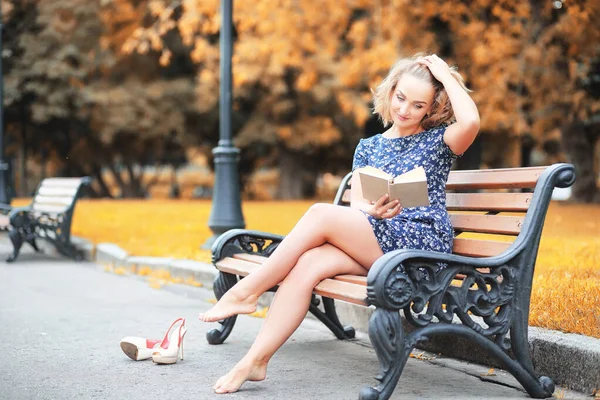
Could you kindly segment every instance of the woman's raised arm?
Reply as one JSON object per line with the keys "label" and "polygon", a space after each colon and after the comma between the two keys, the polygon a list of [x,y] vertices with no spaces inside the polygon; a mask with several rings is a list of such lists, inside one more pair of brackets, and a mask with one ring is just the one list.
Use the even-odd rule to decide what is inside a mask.
{"label": "woman's raised arm", "polygon": [[422,57],[419,62],[427,66],[436,79],[442,83],[448,95],[456,120],[456,122],[449,126],[444,133],[444,141],[453,152],[458,155],[462,155],[474,141],[479,131],[480,121],[478,110],[476,105],[472,99],[456,78],[453,76],[449,67],[442,59],[435,55]]}

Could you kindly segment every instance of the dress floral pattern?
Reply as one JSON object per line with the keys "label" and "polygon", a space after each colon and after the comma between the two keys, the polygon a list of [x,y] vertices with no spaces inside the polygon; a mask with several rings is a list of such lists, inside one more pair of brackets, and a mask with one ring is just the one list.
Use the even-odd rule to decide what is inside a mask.
{"label": "dress floral pattern", "polygon": [[378,219],[364,212],[371,224],[379,244],[384,253],[399,249],[418,249],[442,252],[451,252],[453,241],[453,228],[446,207],[446,198],[445,187],[452,163],[457,157],[442,139],[447,125],[441,125],[414,135],[396,138],[387,138],[380,134],[365,139],[361,139],[355,151],[352,170],[369,165],[380,169],[394,176],[407,172],[419,166],[423,167],[426,172],[430,205],[423,207],[404,208],[399,214],[391,218]]}

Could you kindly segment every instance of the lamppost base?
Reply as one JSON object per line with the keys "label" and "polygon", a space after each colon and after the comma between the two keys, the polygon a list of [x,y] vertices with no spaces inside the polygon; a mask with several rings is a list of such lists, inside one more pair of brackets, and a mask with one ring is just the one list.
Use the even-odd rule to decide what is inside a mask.
{"label": "lamppost base", "polygon": [[11,198],[8,192],[7,183],[7,175],[6,171],[10,170],[9,169],[9,165],[5,162],[0,159],[0,204],[10,204]]}
{"label": "lamppost base", "polygon": [[245,228],[245,223],[242,212],[241,205],[240,188],[238,174],[238,162],[240,150],[230,145],[220,145],[213,150],[215,165],[215,182],[213,194],[211,213],[209,218],[208,225],[214,235],[201,246],[201,249],[210,249],[214,240],[223,233],[231,229]]}

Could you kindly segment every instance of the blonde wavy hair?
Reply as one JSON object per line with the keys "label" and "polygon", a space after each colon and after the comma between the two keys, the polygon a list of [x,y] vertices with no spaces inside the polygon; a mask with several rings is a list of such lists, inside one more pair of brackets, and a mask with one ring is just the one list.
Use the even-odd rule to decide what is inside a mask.
{"label": "blonde wavy hair", "polygon": [[[378,114],[380,119],[385,127],[392,125],[391,106],[392,97],[395,91],[397,83],[404,74],[409,74],[431,84],[434,89],[434,100],[431,109],[421,122],[422,127],[426,130],[444,123],[450,123],[454,122],[454,113],[448,96],[444,86],[431,73],[429,68],[417,62],[417,59],[424,56],[422,52],[411,57],[401,59],[394,64],[387,75],[380,84],[373,92],[373,114]],[[462,77],[457,71],[456,66],[450,66],[451,74],[465,91],[472,92],[466,86]]]}

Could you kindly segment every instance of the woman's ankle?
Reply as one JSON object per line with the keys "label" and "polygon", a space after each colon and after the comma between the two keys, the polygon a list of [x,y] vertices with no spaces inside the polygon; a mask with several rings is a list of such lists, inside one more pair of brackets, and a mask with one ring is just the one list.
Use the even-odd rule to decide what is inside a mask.
{"label": "woman's ankle", "polygon": [[253,304],[258,302],[258,296],[246,290],[239,288],[232,288],[226,293],[232,296],[235,301],[241,303]]}
{"label": "woman's ankle", "polygon": [[256,356],[247,354],[238,364],[241,366],[247,367],[262,368],[266,369],[270,360],[270,357],[260,356]]}

